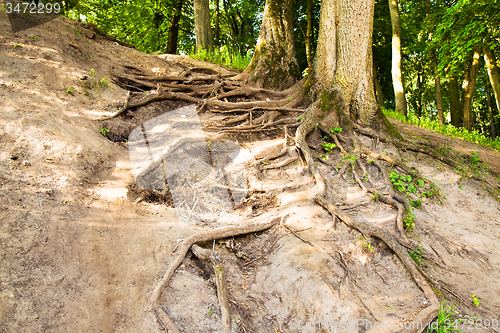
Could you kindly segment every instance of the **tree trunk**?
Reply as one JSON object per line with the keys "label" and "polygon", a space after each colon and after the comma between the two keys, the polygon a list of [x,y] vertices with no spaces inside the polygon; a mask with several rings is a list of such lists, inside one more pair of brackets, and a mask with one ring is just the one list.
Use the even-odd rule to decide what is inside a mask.
{"label": "tree trunk", "polygon": [[383,95],[379,79],[378,78],[377,67],[374,61],[373,66],[373,78],[375,91],[377,103],[380,107],[383,107],[384,105]]}
{"label": "tree trunk", "polygon": [[422,88],[423,84],[422,83],[422,66],[420,62],[419,62],[417,70],[417,104],[416,113],[417,117],[421,117],[422,115],[422,93],[423,89]]}
{"label": "tree trunk", "polygon": [[479,69],[479,61],[481,54],[481,49],[478,45],[474,49],[474,53],[471,66],[470,65],[469,75],[465,79],[463,85],[463,122],[465,128],[470,131],[472,128],[472,98],[476,83],[477,74]]}
{"label": "tree trunk", "polygon": [[490,90],[489,85],[490,84],[486,83],[486,87],[487,103],[489,117],[490,123],[490,135],[491,139],[493,139],[497,136],[496,133],[496,126],[494,117],[493,112],[493,107],[491,101],[491,94]]}
{"label": "tree trunk", "polygon": [[172,14],[171,24],[169,28],[168,35],[167,48],[166,53],[171,54],[177,54],[178,41],[179,23],[181,18],[182,12],[183,0],[178,0],[175,8]]}
{"label": "tree trunk", "polygon": [[196,52],[198,52],[202,49],[209,51],[213,51],[213,43],[211,27],[210,22],[210,17],[209,0],[194,0],[194,17],[195,25],[196,47]]}
{"label": "tree trunk", "polygon": [[484,56],[487,68],[487,70],[491,85],[492,86],[496,101],[497,109],[500,113],[500,71],[497,64],[497,60],[493,51],[488,46],[483,48]]}
{"label": "tree trunk", "polygon": [[438,119],[440,124],[444,124],[444,111],[442,97],[442,91],[440,79],[438,72],[438,63],[433,50],[430,50],[430,55],[433,67],[434,77],[435,81],[436,101],[437,110],[438,114]]}
{"label": "tree trunk", "polygon": [[449,93],[450,106],[451,118],[451,124],[457,128],[461,126],[461,108],[459,92],[458,79],[454,74],[450,79],[448,87]]}
{"label": "tree trunk", "polygon": [[309,69],[311,69],[313,65],[312,50],[312,39],[313,23],[314,15],[313,17],[312,4],[312,0],[307,0],[307,28],[305,36],[305,44],[307,61]]}
{"label": "tree trunk", "polygon": [[401,112],[407,117],[407,105],[402,77],[402,61],[401,42],[402,32],[399,12],[397,0],[389,0],[390,11],[392,27],[392,74],[395,97],[395,109]]}
{"label": "tree trunk", "polygon": [[314,71],[314,79],[318,87],[317,109],[321,111],[317,116],[321,118],[324,125],[331,127],[339,126],[348,129],[353,127],[353,121],[363,125],[375,128],[385,128],[388,122],[378,106],[375,97],[373,79],[372,39],[374,7],[374,1],[325,0],[321,2],[320,26]]}
{"label": "tree trunk", "polygon": [[250,74],[248,80],[248,84],[261,88],[268,88],[272,89],[283,90],[290,87],[300,79],[301,75],[296,56],[293,22],[293,0],[267,0],[265,6],[264,15],[259,36],[253,57],[245,72]]}
{"label": "tree trunk", "polygon": [[215,0],[216,6],[216,10],[215,29],[215,45],[218,47],[220,47],[220,6],[220,0]]}
{"label": "tree trunk", "polygon": [[[438,62],[434,50],[430,48],[429,53],[433,68],[435,84],[436,96],[436,104],[438,115],[438,120],[440,124],[444,124],[444,111],[442,99],[442,94],[440,78],[438,72]],[[426,16],[431,15],[431,4],[430,0],[426,0],[426,7],[427,11]]]}

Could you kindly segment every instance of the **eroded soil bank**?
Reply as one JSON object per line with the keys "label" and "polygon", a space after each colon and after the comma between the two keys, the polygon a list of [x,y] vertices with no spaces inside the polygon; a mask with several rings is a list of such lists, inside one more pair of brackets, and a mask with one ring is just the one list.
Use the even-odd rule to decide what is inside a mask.
{"label": "eroded soil bank", "polygon": [[[378,239],[367,240],[310,200],[312,179],[299,160],[283,168],[263,171],[259,179],[248,170],[248,186],[253,189],[243,203],[214,223],[181,223],[172,205],[133,190],[135,182],[125,139],[129,132],[147,120],[186,104],[166,101],[149,104],[112,121],[100,122],[94,120],[112,112],[123,104],[127,92],[108,82],[111,73],[139,70],[149,74],[182,72],[190,63],[160,59],[99,37],[87,38],[79,24],[64,18],[15,34],[11,33],[6,14],[0,15],[0,251],[0,328],[5,332],[161,332],[162,328],[148,308],[148,298],[175,255],[180,241],[190,235],[225,226],[286,216],[283,221],[289,228],[278,226],[263,232],[221,240],[203,246],[215,248],[224,260],[231,308],[237,332],[296,332],[300,323],[327,321],[334,329],[310,328],[311,332],[333,332],[336,324],[359,320],[397,324],[408,322],[425,306],[427,301],[397,257]],[[422,199],[422,207],[414,210],[416,227],[410,235],[435,262],[421,260],[422,268],[446,287],[464,298],[465,304],[449,294],[439,295],[444,301],[458,305],[458,314],[499,320],[500,306],[500,235],[499,204],[474,181],[462,178],[454,170],[421,154],[405,152],[380,144],[376,151],[404,159],[441,187],[442,199]],[[203,262],[188,254],[164,292],[160,301],[182,332],[221,332],[218,304],[212,273]],[[392,230],[397,211],[379,202],[374,203],[347,177],[336,184],[330,200],[349,211],[351,216]],[[241,150],[250,156],[282,144],[283,134],[251,135],[236,138]],[[500,156],[496,152],[433,133],[431,138],[445,141],[452,150],[467,154],[473,150],[497,172]],[[398,125],[404,133],[421,137],[429,136],[426,132],[407,125]],[[361,326],[347,331],[392,332],[396,330]],[[282,187],[292,184],[307,184],[287,190],[265,190],[277,186]],[[382,181],[375,169],[368,169],[375,183]],[[482,332],[500,332],[492,326]],[[472,295],[476,296],[479,306],[474,305]]]}

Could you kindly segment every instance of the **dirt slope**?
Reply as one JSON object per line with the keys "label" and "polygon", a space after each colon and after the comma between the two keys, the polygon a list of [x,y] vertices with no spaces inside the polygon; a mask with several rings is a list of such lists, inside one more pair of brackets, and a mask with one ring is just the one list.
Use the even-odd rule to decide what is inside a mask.
{"label": "dirt slope", "polygon": [[[113,85],[101,86],[97,83],[114,71],[128,71],[127,65],[152,73],[178,73],[183,67],[101,38],[87,39],[78,23],[62,18],[32,29],[12,34],[5,13],[0,13],[0,255],[0,329],[4,332],[161,332],[161,327],[147,308],[149,295],[174,257],[178,242],[191,234],[252,219],[268,220],[289,214],[285,222],[315,246],[305,243],[281,227],[266,232],[207,245],[215,246],[227,263],[228,281],[233,314],[238,314],[238,331],[271,332],[295,332],[297,323],[328,321],[332,324],[359,320],[405,323],[427,304],[425,298],[397,258],[380,241],[372,240],[373,252],[368,250],[362,236],[329,216],[326,211],[311,202],[307,186],[292,192],[261,193],[239,210],[232,212],[213,225],[180,223],[173,208],[137,200],[128,190],[134,183],[126,144],[112,142],[99,133],[100,129],[110,129],[110,134],[121,132],[113,122],[101,123],[94,120],[115,110],[124,100],[126,92]],[[497,319],[500,312],[500,238],[499,205],[474,182],[463,180],[449,168],[421,155],[404,153],[403,157],[439,184],[447,197],[443,204],[429,200],[423,202],[424,210],[415,211],[418,227],[412,236],[420,241],[426,252],[443,261],[445,268],[424,262],[426,269],[465,297],[468,306],[458,303],[462,315],[477,315],[489,319]],[[217,332],[221,329],[214,287],[201,263],[190,257],[180,266],[162,299],[171,317],[183,332]],[[368,212],[362,206],[352,210],[352,216],[370,216],[370,221],[380,226],[391,224],[397,213],[389,207],[380,204]],[[283,169],[264,172],[264,178],[271,185],[310,177],[302,174],[299,163]],[[347,206],[365,193],[346,181],[335,193],[334,202]],[[166,100],[134,111],[145,115],[182,106]],[[466,254],[446,241],[459,242],[484,254],[485,258]],[[241,149],[254,152],[276,141],[244,143]],[[340,250],[346,258],[352,278],[346,278],[343,266],[334,258]],[[253,265],[243,266],[244,262],[264,254],[275,241],[274,249]],[[353,331],[391,332],[395,329],[374,330],[362,326]],[[120,121],[133,127],[140,125],[130,117]],[[380,144],[379,150],[397,156],[397,152]],[[470,294],[476,294],[480,307],[473,306]],[[491,328],[482,332],[500,332]]]}

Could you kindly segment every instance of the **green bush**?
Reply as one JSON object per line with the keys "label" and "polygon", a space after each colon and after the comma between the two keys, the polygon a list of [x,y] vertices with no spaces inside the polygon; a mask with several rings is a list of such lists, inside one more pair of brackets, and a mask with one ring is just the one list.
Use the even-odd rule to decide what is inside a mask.
{"label": "green bush", "polygon": [[227,46],[223,46],[218,49],[216,48],[211,52],[203,49],[196,53],[193,51],[187,55],[192,58],[218,64],[218,65],[231,67],[236,69],[242,71],[247,67],[251,60],[252,56],[252,52],[249,52],[244,56],[237,52],[233,52],[229,50]]}
{"label": "green bush", "polygon": [[424,117],[420,118],[410,112],[407,118],[401,113],[389,109],[381,108],[386,116],[394,119],[438,132],[442,134],[458,138],[467,141],[494,148],[495,150],[500,151],[500,138],[496,138],[492,140],[485,136],[484,134],[474,130],[470,131],[464,128],[458,128],[450,124],[443,125],[439,123],[439,121]]}

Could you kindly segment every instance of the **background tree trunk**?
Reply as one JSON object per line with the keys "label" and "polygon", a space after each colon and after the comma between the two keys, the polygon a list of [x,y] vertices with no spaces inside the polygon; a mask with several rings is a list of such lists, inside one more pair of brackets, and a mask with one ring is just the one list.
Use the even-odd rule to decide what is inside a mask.
{"label": "background tree trunk", "polygon": [[196,53],[203,49],[210,51],[214,50],[213,49],[213,43],[211,27],[210,22],[210,17],[209,0],[194,0],[194,17],[195,25],[196,47]]}
{"label": "background tree trunk", "polygon": [[172,14],[171,24],[169,28],[168,35],[167,48],[166,53],[171,54],[176,54],[177,52],[178,41],[179,23],[181,18],[182,12],[183,0],[178,0],[176,4],[175,8]]}
{"label": "background tree trunk", "polygon": [[401,42],[402,32],[399,12],[397,0],[389,0],[392,28],[392,74],[395,97],[395,109],[398,110],[407,116],[407,105],[402,77],[402,61]]}
{"label": "background tree trunk", "polygon": [[463,89],[463,124],[466,129],[470,131],[472,128],[472,98],[476,83],[477,74],[479,69],[479,61],[481,53],[481,48],[477,46],[474,49],[474,53],[471,66],[468,75],[464,80]]}
{"label": "background tree trunk", "polygon": [[452,125],[458,128],[461,126],[461,112],[462,108],[461,108],[459,92],[458,79],[455,74],[450,78],[448,87],[450,104],[451,120]]}
{"label": "background tree trunk", "polygon": [[493,107],[491,101],[491,94],[490,90],[489,85],[490,84],[486,83],[486,87],[487,103],[489,117],[490,123],[490,138],[493,139],[497,136],[496,133],[496,126],[494,117],[493,112]]}
{"label": "background tree trunk", "polygon": [[312,50],[312,42],[313,22],[314,18],[312,8],[312,0],[307,0],[307,28],[305,36],[305,44],[307,61],[309,69],[311,69],[313,65]]}
{"label": "background tree trunk", "polygon": [[264,15],[254,55],[245,72],[250,73],[248,80],[248,84],[260,87],[282,90],[290,87],[300,79],[301,75],[296,56],[293,22],[293,0],[267,0],[265,6]]}
{"label": "background tree trunk", "polygon": [[440,124],[444,124],[444,111],[442,97],[442,89],[440,79],[438,72],[438,64],[437,60],[435,56],[434,50],[430,50],[430,55],[432,63],[434,75],[435,82],[436,100],[436,104],[438,115],[438,119]]}
{"label": "background tree trunk", "polygon": [[373,78],[375,91],[376,97],[377,102],[380,107],[383,107],[384,105],[383,95],[382,90],[379,79],[378,78],[377,67],[374,61],[373,66]]}
{"label": "background tree trunk", "polygon": [[497,60],[493,51],[487,46],[483,48],[483,49],[487,70],[491,85],[492,86],[496,101],[497,109],[500,113],[500,71],[497,64]]}
{"label": "background tree trunk", "polygon": [[220,0],[215,0],[216,6],[216,10],[215,29],[215,45],[218,47],[220,47]]}

